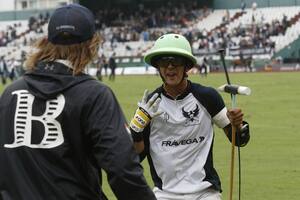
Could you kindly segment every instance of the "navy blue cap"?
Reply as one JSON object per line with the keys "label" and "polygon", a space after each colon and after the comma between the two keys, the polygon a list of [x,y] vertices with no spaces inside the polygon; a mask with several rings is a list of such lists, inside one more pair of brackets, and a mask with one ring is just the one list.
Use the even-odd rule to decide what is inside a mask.
{"label": "navy blue cap", "polygon": [[66,45],[77,44],[88,40],[92,38],[95,32],[95,21],[93,13],[89,9],[78,4],[70,4],[56,9],[50,18],[48,26],[48,41],[54,44]]}

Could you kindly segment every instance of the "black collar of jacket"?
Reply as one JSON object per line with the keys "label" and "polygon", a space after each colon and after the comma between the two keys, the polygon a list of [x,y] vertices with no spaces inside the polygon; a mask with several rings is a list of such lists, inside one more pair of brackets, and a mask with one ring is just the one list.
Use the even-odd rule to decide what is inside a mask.
{"label": "black collar of jacket", "polygon": [[[39,62],[34,70],[26,72],[30,74],[33,73],[35,73],[40,74],[38,73],[44,74],[42,73],[55,74],[59,74],[72,75],[73,73],[73,69],[69,67],[68,67],[63,64],[59,62],[52,61],[48,62],[44,61],[40,61],[42,62]],[[84,74],[82,73],[81,73],[79,74]]]}

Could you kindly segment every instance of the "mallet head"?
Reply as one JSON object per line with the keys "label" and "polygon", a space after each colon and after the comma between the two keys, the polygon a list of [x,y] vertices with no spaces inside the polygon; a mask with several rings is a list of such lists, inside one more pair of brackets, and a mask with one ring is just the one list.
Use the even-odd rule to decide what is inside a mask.
{"label": "mallet head", "polygon": [[225,84],[221,86],[217,89],[220,91],[229,93],[234,95],[238,94],[243,95],[250,95],[251,93],[251,89],[249,87],[236,85],[231,85]]}

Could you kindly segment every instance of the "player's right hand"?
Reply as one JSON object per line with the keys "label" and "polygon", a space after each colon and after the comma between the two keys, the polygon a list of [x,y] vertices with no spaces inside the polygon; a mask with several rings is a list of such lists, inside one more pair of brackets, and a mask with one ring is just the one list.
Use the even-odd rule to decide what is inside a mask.
{"label": "player's right hand", "polygon": [[153,117],[157,116],[161,114],[158,110],[159,105],[161,101],[161,99],[158,94],[159,93],[156,93],[151,97],[149,101],[147,101],[149,93],[148,90],[145,90],[142,100],[138,102],[138,109],[137,109],[133,118],[130,123],[130,127],[136,132],[142,132],[145,127],[146,127]]}

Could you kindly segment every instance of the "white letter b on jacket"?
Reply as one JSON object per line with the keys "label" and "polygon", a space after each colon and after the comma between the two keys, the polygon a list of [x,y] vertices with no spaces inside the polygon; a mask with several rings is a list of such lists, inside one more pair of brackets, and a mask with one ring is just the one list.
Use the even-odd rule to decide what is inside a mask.
{"label": "white letter b on jacket", "polygon": [[[58,95],[55,99],[53,99],[46,101],[46,107],[45,111],[42,115],[38,116],[33,116],[32,113],[33,102],[35,97],[26,90],[17,90],[12,93],[13,95],[17,95],[17,103],[14,122],[14,142],[11,144],[5,144],[4,147],[9,148],[14,148],[22,146],[26,146],[32,148],[42,148],[47,149],[56,147],[60,145],[64,142],[64,139],[60,123],[56,119],[62,111],[64,107],[65,103],[65,99],[62,94]],[[43,124],[45,132],[42,141],[38,144],[32,144],[31,138],[33,133],[32,130],[32,121],[37,121]]]}

